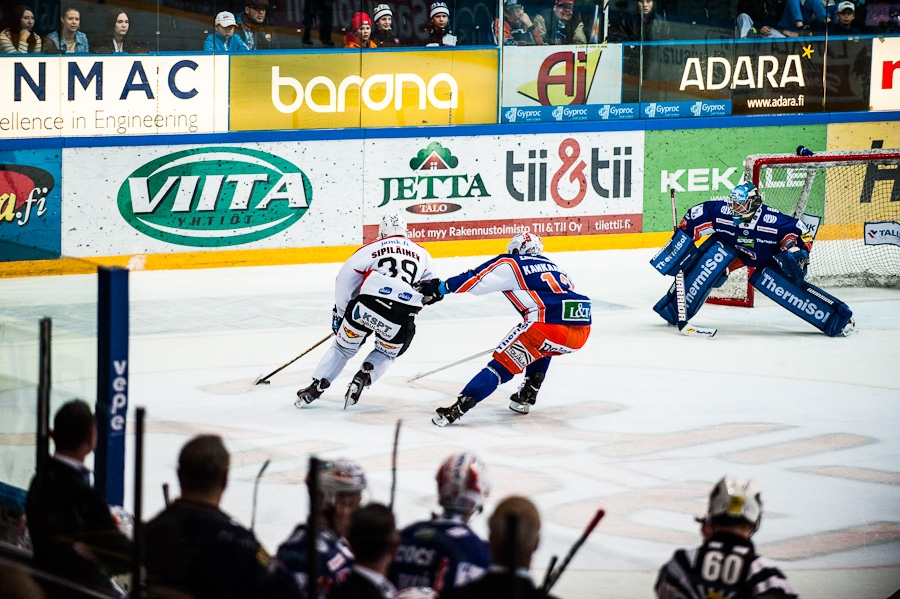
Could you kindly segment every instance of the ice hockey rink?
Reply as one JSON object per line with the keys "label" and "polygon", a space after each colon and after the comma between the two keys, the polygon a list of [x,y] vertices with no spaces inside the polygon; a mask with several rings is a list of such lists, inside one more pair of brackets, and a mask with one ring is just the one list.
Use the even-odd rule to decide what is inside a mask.
{"label": "ice hockey rink", "polygon": [[[670,284],[648,265],[652,250],[547,253],[569,273],[578,290],[593,298],[593,333],[581,352],[555,359],[531,415],[510,412],[507,401],[521,378],[506,384],[454,425],[438,429],[430,420],[435,407],[450,405],[466,382],[487,362],[484,356],[410,383],[410,377],[494,347],[520,318],[503,296],[452,295],[419,313],[414,344],[352,409],[343,410],[343,391],[364,356],[359,354],[322,398],[300,411],[293,406],[296,390],[307,385],[324,345],[271,378],[271,386],[254,385],[254,380],[290,360],[329,333],[334,278],[341,264],[143,272],[131,273],[130,406],[147,408],[144,515],[151,517],[163,507],[163,482],[177,495],[175,466],[181,445],[196,433],[220,433],[232,454],[231,482],[222,507],[244,525],[250,526],[255,478],[265,460],[272,460],[259,485],[254,530],[271,553],[307,513],[305,477],[309,456],[355,458],[365,469],[369,483],[367,500],[389,502],[392,446],[396,421],[401,418],[395,512],[400,526],[425,518],[437,508],[434,473],[451,452],[473,451],[488,465],[491,495],[473,527],[485,535],[488,515],[504,496],[522,493],[536,502],[543,517],[542,542],[531,567],[540,579],[552,555],[564,556],[599,507],[607,514],[552,591],[561,598],[650,597],[658,569],[677,547],[699,543],[697,516],[703,515],[709,490],[725,474],[756,479],[762,491],[764,516],[755,540],[759,552],[778,561],[802,597],[884,599],[900,586],[900,290],[832,289],[853,310],[859,332],[849,338],[829,338],[760,295],[753,310],[706,305],[692,322],[720,331],[712,341],[678,335],[650,309]],[[481,263],[482,257],[437,259],[437,272],[443,279]]]}

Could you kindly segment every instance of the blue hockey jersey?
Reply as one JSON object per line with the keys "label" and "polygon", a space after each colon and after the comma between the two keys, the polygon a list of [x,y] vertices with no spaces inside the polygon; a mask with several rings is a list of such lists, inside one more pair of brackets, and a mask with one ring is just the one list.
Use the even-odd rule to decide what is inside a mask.
{"label": "blue hockey jersey", "polygon": [[430,587],[439,593],[444,589],[465,584],[483,575],[490,565],[490,555],[488,545],[475,534],[467,524],[460,519],[454,518],[435,517],[431,520],[416,523],[402,529],[400,545],[388,573],[388,578],[399,589],[414,587]]}
{"label": "blue hockey jersey", "polygon": [[764,204],[760,207],[749,221],[735,223],[730,206],[726,201],[714,200],[699,204],[691,208],[682,220],[679,226],[695,241],[703,236],[718,233],[720,240],[740,250],[740,260],[747,266],[754,267],[767,263],[776,253],[794,246],[810,251],[812,244],[812,236],[806,224]]}
{"label": "blue hockey jersey", "polygon": [[[307,524],[301,524],[294,531],[289,539],[278,548],[273,574],[276,583],[274,586],[284,589],[293,588],[294,597],[298,590],[301,597],[309,597],[307,579]],[[329,596],[333,587],[347,578],[352,571],[353,556],[348,546],[331,531],[324,530],[319,532],[316,545],[317,554],[318,592],[317,599],[324,599]],[[281,596],[289,596],[293,593],[284,592],[275,594]]]}
{"label": "blue hockey jersey", "polygon": [[525,320],[563,325],[586,326],[591,324],[590,310],[591,306],[589,298],[574,291],[574,286],[567,273],[546,257],[537,255],[502,254],[473,269],[469,270],[445,281],[446,289],[456,293],[468,292],[478,295],[499,291],[503,293]]}

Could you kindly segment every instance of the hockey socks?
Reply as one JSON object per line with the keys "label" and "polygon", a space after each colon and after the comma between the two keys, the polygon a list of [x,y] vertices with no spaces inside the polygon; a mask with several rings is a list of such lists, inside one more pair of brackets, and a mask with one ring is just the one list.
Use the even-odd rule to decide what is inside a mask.
{"label": "hockey socks", "polygon": [[848,306],[835,297],[804,281],[795,283],[770,262],[766,265],[755,270],[749,281],[755,288],[778,304],[784,307],[831,337],[840,335],[851,321],[852,313]]}
{"label": "hockey socks", "polygon": [[469,382],[462,391],[460,395],[471,398],[478,402],[489,396],[499,385],[512,379],[513,375],[501,364],[495,360],[491,360],[491,362],[474,377]]}
{"label": "hockey socks", "polygon": [[[727,268],[738,255],[738,250],[711,236],[699,249],[700,256],[684,274],[686,312],[688,320],[696,314],[714,288],[722,283],[727,276]],[[666,295],[652,308],[668,322],[673,325],[678,322],[677,303],[674,283]]]}

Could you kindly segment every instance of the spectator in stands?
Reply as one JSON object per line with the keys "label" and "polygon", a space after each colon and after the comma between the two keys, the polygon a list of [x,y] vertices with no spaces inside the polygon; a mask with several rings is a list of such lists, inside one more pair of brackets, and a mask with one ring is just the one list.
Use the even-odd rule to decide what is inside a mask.
{"label": "spectator in stands", "polygon": [[332,13],[334,4],[332,0],[305,0],[304,5],[304,16],[302,42],[305,45],[312,45],[311,34],[314,24],[318,25],[319,36],[322,44],[328,47],[334,47],[335,44],[332,40],[332,27],[333,22]]}
{"label": "spectator in stands", "polygon": [[500,29],[500,20],[496,19],[492,30],[494,43],[498,45],[502,42],[503,45],[517,45],[522,46],[543,45],[543,38],[522,5],[518,0],[504,0],[503,11],[502,35]]}
{"label": "spectator in stands", "polygon": [[[782,18],[778,25],[778,29],[787,37],[797,37],[801,35],[809,35],[815,22],[828,24],[831,20],[827,13],[826,5],[820,0],[787,0]],[[828,0],[828,6],[834,4],[833,0]]]}
{"label": "spectator in stands", "polygon": [[73,8],[67,8],[61,13],[59,30],[49,33],[43,44],[43,53],[48,54],[79,53],[90,53],[88,38],[83,32],[79,31],[80,23],[80,12]]}
{"label": "spectator in stands", "polygon": [[266,24],[266,20],[270,7],[269,0],[246,0],[243,13],[236,18],[237,26],[236,33],[245,43],[251,51],[278,49],[279,47],[277,36]]}
{"label": "spectator in stands", "polygon": [[307,481],[316,480],[318,521],[299,524],[292,533],[289,539],[278,548],[272,574],[280,595],[298,593],[304,597],[309,596],[307,577],[308,561],[308,535],[311,528],[315,528],[317,541],[316,570],[318,574],[316,585],[319,589],[328,589],[342,582],[350,575],[354,557],[345,539],[348,533],[351,517],[359,508],[366,485],[365,475],[360,466],[351,460],[341,458],[326,462],[321,462],[314,480],[310,474]]}
{"label": "spectator in stands", "polygon": [[430,15],[429,26],[426,32],[427,36],[425,45],[430,47],[439,46],[456,46],[457,42],[457,37],[449,32],[449,20],[450,16],[449,9],[446,3],[442,1],[438,1],[431,4],[429,15]]}
{"label": "spectator in stands", "polygon": [[227,485],[230,457],[220,436],[202,435],[190,440],[180,451],[177,472],[182,495],[146,525],[146,567],[149,586],[160,585],[189,593],[193,599],[240,599],[265,596],[267,592],[269,557],[251,532],[238,524],[218,508]]}
{"label": "spectator in stands", "polygon": [[786,37],[778,30],[777,25],[784,12],[786,0],[741,0],[737,6],[736,29],[736,37],[745,38],[749,37],[776,38]]}
{"label": "spectator in stands", "polygon": [[343,48],[377,48],[376,44],[372,41],[371,37],[372,31],[371,20],[368,14],[363,12],[358,12],[354,14],[351,23],[351,33],[344,35],[343,44]]}
{"label": "spectator in stands", "polygon": [[18,7],[15,21],[11,27],[0,32],[0,53],[15,54],[40,53],[42,45],[40,36],[33,32],[35,24],[35,14],[30,7],[22,5]]}
{"label": "spectator in stands", "polygon": [[656,13],[654,0],[633,0],[636,11],[622,14],[611,22],[609,34],[609,41],[619,42],[632,41],[663,41],[672,39],[671,29],[666,19]]}
{"label": "spectator in stands", "polygon": [[538,32],[543,44],[548,45],[579,44],[586,44],[587,40],[581,16],[574,14],[574,2],[570,0],[556,0],[552,9],[548,9],[534,18],[534,27]]}
{"label": "spectator in stands", "polygon": [[489,519],[489,540],[493,564],[487,574],[473,582],[449,589],[440,595],[441,599],[491,599],[499,597],[516,597],[522,599],[540,599],[553,596],[545,595],[536,588],[528,573],[534,551],[538,548],[540,533],[540,517],[537,509],[531,501],[522,496],[512,496],[501,501]]}
{"label": "spectator in stands", "polygon": [[393,14],[389,4],[378,4],[373,13],[375,29],[371,38],[378,47],[393,47],[400,46],[400,40],[392,30],[393,20]]}
{"label": "spectator in stands", "polygon": [[853,22],[855,17],[855,6],[852,1],[845,0],[837,5],[835,13],[835,18],[828,29],[828,34],[844,36],[860,35],[863,32],[858,28],[853,26]]}
{"label": "spectator in stands", "polygon": [[130,23],[128,15],[123,11],[117,10],[113,10],[109,15],[106,28],[103,39],[94,47],[94,52],[100,54],[131,53],[146,53],[147,50],[139,45],[129,33]]}
{"label": "spectator in stands", "polygon": [[347,538],[355,560],[350,574],[336,589],[331,595],[331,599],[393,599],[396,588],[386,577],[387,571],[398,546],[398,537],[393,512],[385,505],[372,503],[361,508],[352,515],[349,525]]}
{"label": "spectator in stands", "polygon": [[238,36],[234,35],[236,27],[236,21],[234,15],[226,10],[217,14],[215,21],[215,32],[207,36],[204,45],[204,52],[227,53],[250,51],[244,41]]}
{"label": "spectator in stands", "polygon": [[389,579],[400,589],[422,587],[428,587],[439,593],[445,589],[465,584],[481,576],[490,565],[490,553],[486,544],[467,524],[473,516],[481,511],[490,486],[484,465],[477,457],[469,453],[451,455],[440,467],[436,475],[439,503],[444,510],[441,516],[432,515],[432,519],[411,524],[402,530],[400,537],[400,547],[389,570]]}
{"label": "spectator in stands", "polygon": [[132,551],[130,542],[118,529],[103,494],[90,485],[91,470],[84,463],[87,456],[96,449],[97,431],[95,419],[88,404],[79,400],[72,400],[63,405],[54,417],[52,436],[55,446],[55,454],[32,480],[26,499],[26,514],[36,565],[49,572],[79,583],[112,590],[108,575],[128,571]]}

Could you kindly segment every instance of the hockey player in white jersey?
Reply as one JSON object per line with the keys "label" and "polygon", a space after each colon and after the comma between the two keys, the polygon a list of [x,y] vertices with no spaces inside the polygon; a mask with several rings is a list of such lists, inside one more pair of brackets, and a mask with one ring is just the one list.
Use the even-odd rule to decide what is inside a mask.
{"label": "hockey player in white jersey", "polygon": [[407,238],[407,225],[400,214],[391,214],[383,217],[379,230],[379,239],[358,249],[341,268],[336,279],[332,327],[336,337],[314,371],[312,384],[299,391],[295,406],[299,408],[317,399],[331,384],[369,336],[375,333],[374,347],[364,360],[361,368],[352,379],[345,394],[345,409],[357,403],[363,390],[381,377],[393,361],[407,349],[415,333],[414,316],[423,307],[422,295],[412,287],[421,280],[433,277],[433,260],[427,250]]}

